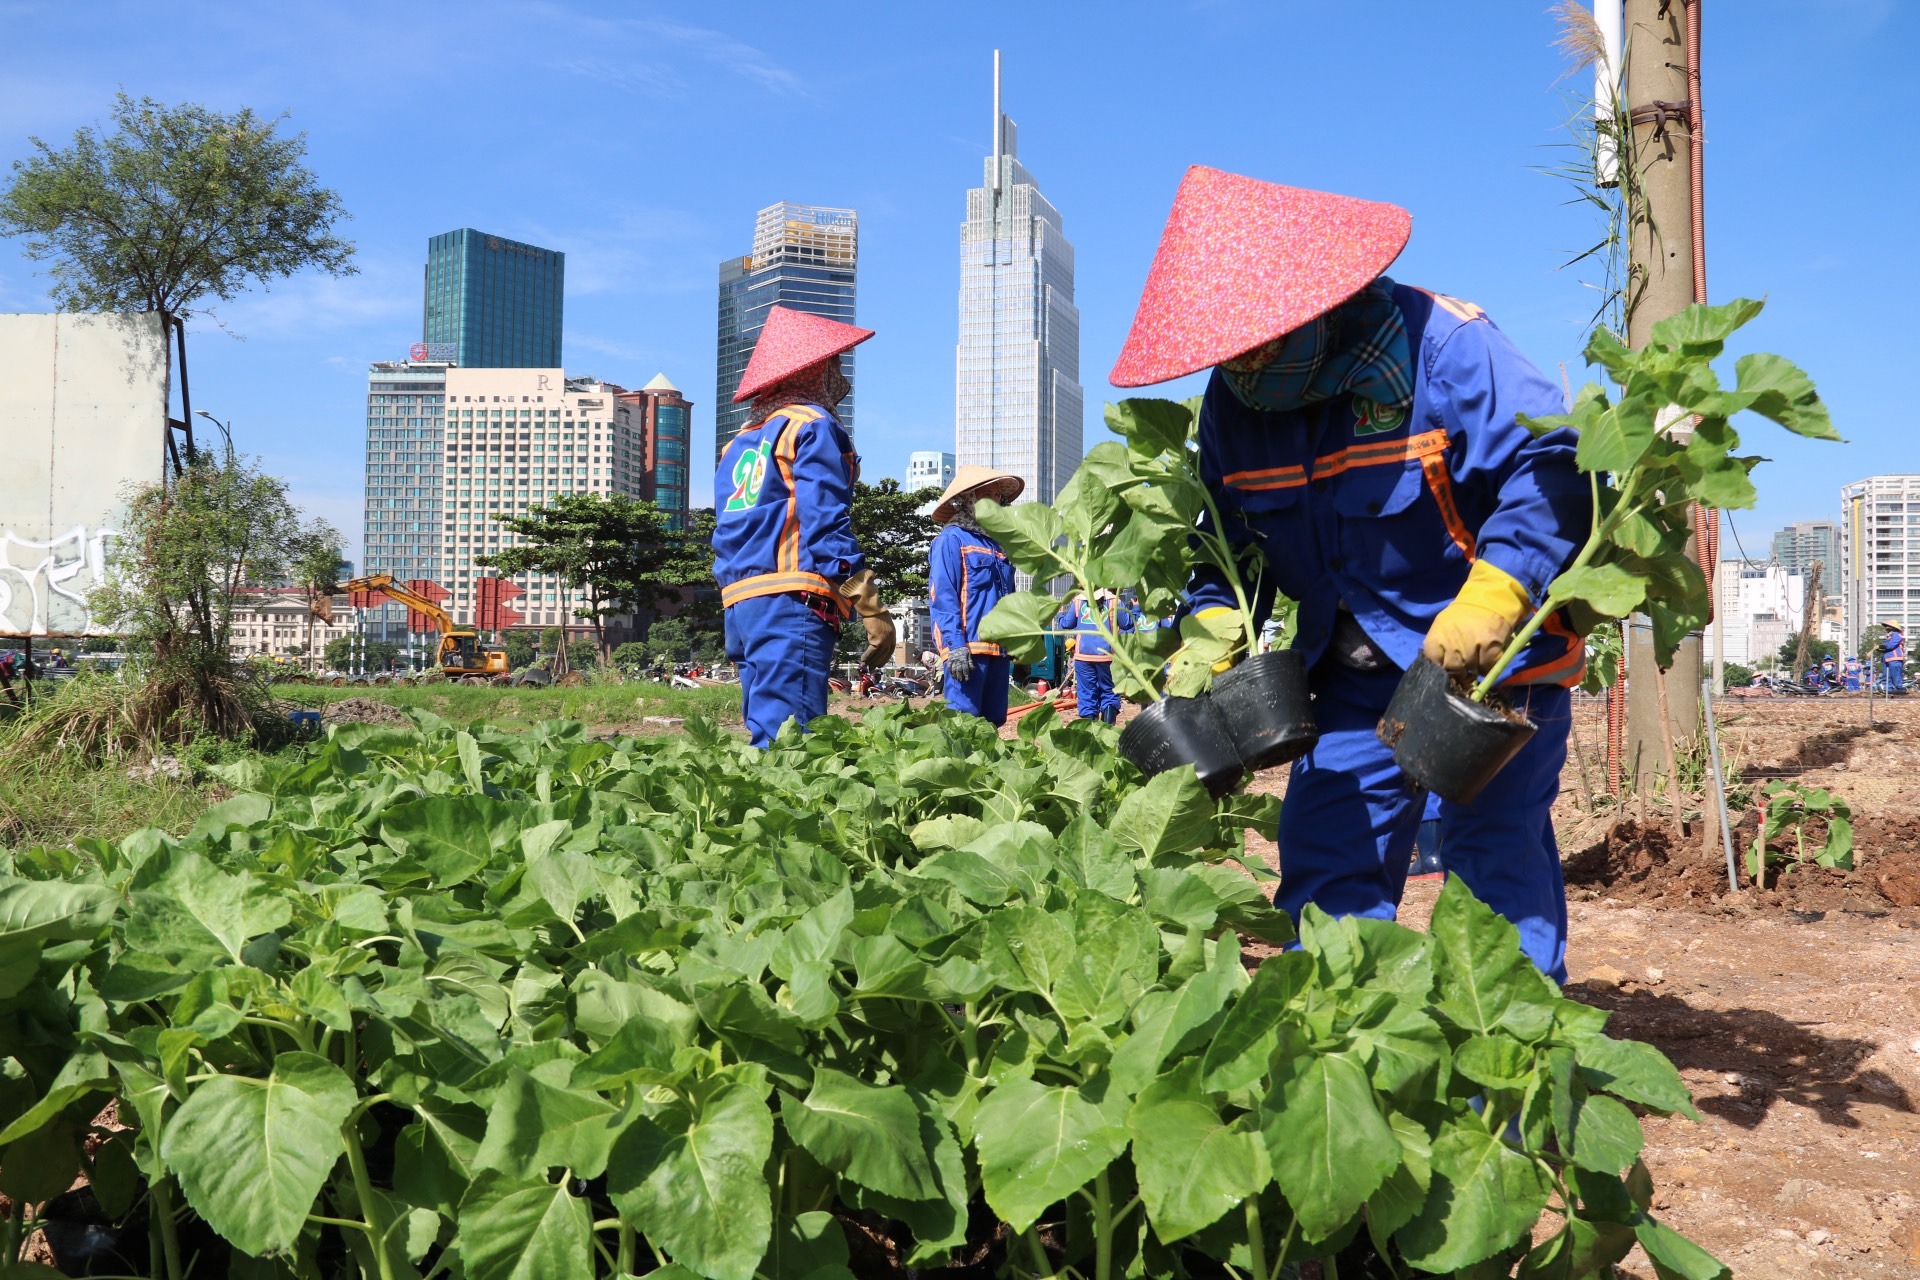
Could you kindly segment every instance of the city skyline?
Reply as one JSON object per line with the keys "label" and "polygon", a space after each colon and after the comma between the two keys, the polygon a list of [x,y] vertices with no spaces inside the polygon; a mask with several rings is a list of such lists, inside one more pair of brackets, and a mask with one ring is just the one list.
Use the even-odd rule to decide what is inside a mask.
{"label": "city skyline", "polygon": [[1084,393],[1079,383],[1079,312],[1074,303],[1074,250],[1064,233],[1062,218],[1018,159],[1016,126],[1002,110],[1001,55],[994,51],[992,149],[985,163],[982,186],[968,190],[962,232],[955,404],[955,453],[959,464],[992,467],[1021,477],[1026,482],[1020,500],[1051,503],[1082,457]]}
{"label": "city skyline", "polygon": [[565,283],[565,253],[465,227],[430,237],[424,276],[422,341],[432,351],[451,347],[451,360],[462,368],[562,368]]}
{"label": "city skyline", "polygon": [[[541,9],[525,41],[431,3],[432,56],[410,39],[366,40],[359,16],[334,6],[285,11],[125,11],[82,32],[59,10],[29,4],[10,16],[0,60],[10,92],[0,162],[105,120],[116,90],[229,111],[248,105],[305,137],[316,176],[345,202],[360,274],[343,280],[307,275],[249,291],[188,324],[196,404],[232,423],[237,445],[292,482],[298,501],[356,535],[360,529],[366,371],[372,357],[402,358],[421,332],[423,240],[463,225],[566,253],[565,364],[637,384],[661,368],[702,403],[714,385],[715,263],[745,251],[743,216],[777,198],[861,210],[860,322],[880,335],[860,350],[859,426],[868,472],[898,474],[911,450],[954,447],[954,199],[988,152],[982,69],[998,44],[1026,137],[1020,154],[1067,217],[1076,255],[1086,445],[1101,439],[1106,370],[1120,347],[1179,177],[1190,163],[1402,204],[1414,213],[1414,236],[1394,276],[1478,302],[1551,379],[1564,361],[1574,391],[1594,374],[1579,357],[1595,306],[1587,267],[1564,265],[1597,236],[1550,169],[1566,156],[1569,80],[1546,8],[1207,6],[1178,10],[1121,1],[1092,22],[1083,9],[986,4],[959,24],[912,7],[860,6],[849,23],[786,23],[787,10],[753,0],[723,11],[671,2],[639,10],[568,0]],[[1750,339],[1807,367],[1851,445],[1778,439],[1754,425],[1762,509],[1732,517],[1750,552],[1765,554],[1765,534],[1795,519],[1834,518],[1834,493],[1861,475],[1910,468],[1902,418],[1885,412],[1880,380],[1901,358],[1892,332],[1851,321],[1920,278],[1911,256],[1881,252],[1904,234],[1911,167],[1863,164],[1920,105],[1920,85],[1899,60],[1920,33],[1920,9],[1846,5],[1811,29],[1781,0],[1755,0],[1736,21],[1707,17],[1709,295],[1769,299]],[[1426,100],[1407,76],[1355,95],[1349,65],[1320,51],[1361,43],[1386,71],[1441,65],[1503,106],[1490,128],[1457,130],[1443,149],[1395,145]],[[0,310],[47,311],[49,280],[15,240],[0,246]],[[1203,64],[1209,70],[1188,94],[1147,94],[1115,67]],[[1272,118],[1343,101],[1340,131],[1273,130]],[[1866,123],[1837,140],[1793,104],[1812,96]],[[692,454],[710,458],[710,403],[696,408]],[[690,502],[708,503],[711,467],[692,466]],[[1782,150],[1806,157],[1798,180],[1780,183]],[[1197,392],[1191,378],[1148,393],[1177,398]]]}

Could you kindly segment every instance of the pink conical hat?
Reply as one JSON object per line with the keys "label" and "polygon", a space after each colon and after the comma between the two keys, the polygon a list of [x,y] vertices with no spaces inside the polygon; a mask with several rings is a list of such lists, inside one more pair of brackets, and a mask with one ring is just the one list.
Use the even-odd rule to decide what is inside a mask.
{"label": "pink conical hat", "polygon": [[742,403],[801,370],[846,351],[875,335],[874,331],[776,305],[771,308],[732,402]]}
{"label": "pink conical hat", "polygon": [[1333,309],[1386,270],[1410,236],[1411,214],[1398,206],[1270,183],[1202,166],[1192,166],[1181,183],[1123,350],[1109,376],[1114,386],[1131,387],[1154,384],[1202,369],[1260,346]]}

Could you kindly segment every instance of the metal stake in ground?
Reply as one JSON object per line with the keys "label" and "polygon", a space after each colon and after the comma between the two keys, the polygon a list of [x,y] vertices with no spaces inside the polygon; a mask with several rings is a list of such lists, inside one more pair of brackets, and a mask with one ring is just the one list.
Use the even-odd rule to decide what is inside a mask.
{"label": "metal stake in ground", "polygon": [[1738,892],[1737,865],[1731,835],[1725,796],[1725,787],[1717,741],[1717,728],[1713,708],[1713,693],[1710,680],[1703,681],[1701,704],[1704,711],[1718,820],[1725,852],[1730,892]]}

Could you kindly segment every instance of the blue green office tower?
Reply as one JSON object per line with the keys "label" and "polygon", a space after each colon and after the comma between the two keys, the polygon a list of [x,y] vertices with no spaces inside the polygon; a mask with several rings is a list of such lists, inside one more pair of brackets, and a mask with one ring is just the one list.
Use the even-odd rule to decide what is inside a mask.
{"label": "blue green office tower", "polygon": [[425,275],[423,337],[436,358],[450,358],[461,368],[562,368],[562,328],[565,254],[465,227],[430,238]]}

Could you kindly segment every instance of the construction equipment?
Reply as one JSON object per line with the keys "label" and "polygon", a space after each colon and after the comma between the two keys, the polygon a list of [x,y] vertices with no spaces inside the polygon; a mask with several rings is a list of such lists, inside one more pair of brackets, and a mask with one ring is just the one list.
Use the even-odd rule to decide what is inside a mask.
{"label": "construction equipment", "polygon": [[346,592],[377,591],[392,601],[426,616],[437,626],[440,638],[437,655],[438,667],[447,679],[457,682],[507,684],[511,678],[507,651],[500,645],[481,642],[473,629],[460,627],[442,606],[385,572],[353,579],[341,588]]}

